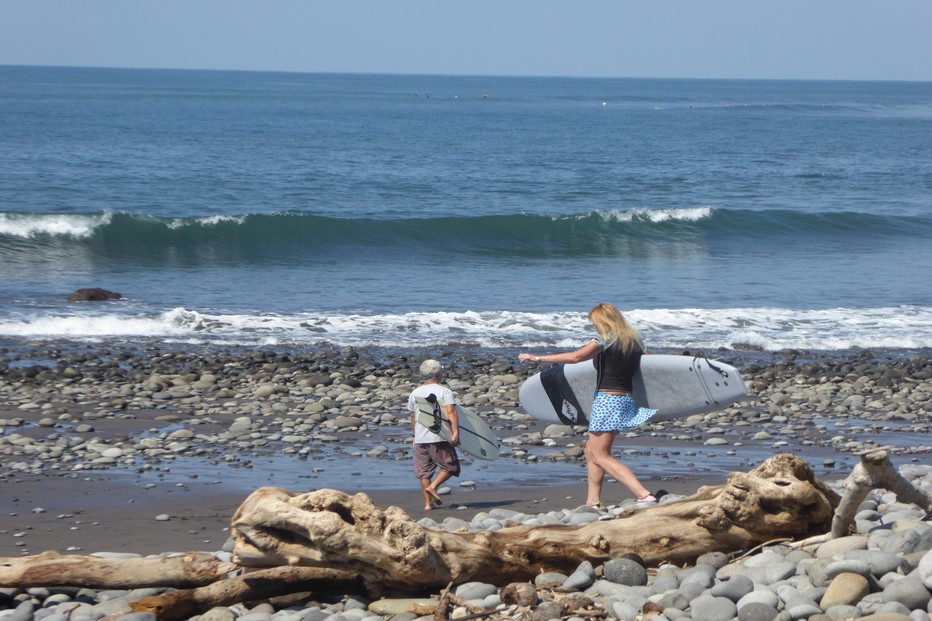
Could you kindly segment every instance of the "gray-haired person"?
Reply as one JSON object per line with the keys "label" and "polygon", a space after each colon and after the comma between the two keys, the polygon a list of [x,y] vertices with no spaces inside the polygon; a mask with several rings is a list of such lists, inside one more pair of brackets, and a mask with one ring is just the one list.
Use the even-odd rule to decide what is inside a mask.
{"label": "gray-haired person", "polygon": [[[459,443],[459,428],[455,402],[455,395],[451,389],[441,384],[443,377],[443,366],[437,361],[429,358],[420,365],[419,370],[423,383],[412,391],[408,400],[408,409],[411,413],[414,438],[414,468],[416,476],[420,482],[426,510],[432,510],[435,505],[441,505],[442,501],[437,491],[438,487],[450,478],[460,474],[460,463],[455,448]],[[417,397],[434,401],[441,407],[445,418],[450,421],[452,434],[451,442],[417,421]]]}

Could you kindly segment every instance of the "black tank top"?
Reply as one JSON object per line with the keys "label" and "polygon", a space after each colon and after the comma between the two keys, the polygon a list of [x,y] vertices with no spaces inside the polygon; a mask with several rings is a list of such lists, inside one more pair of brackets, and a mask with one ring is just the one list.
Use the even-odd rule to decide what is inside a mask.
{"label": "black tank top", "polygon": [[610,392],[633,392],[633,377],[639,367],[641,357],[643,352],[641,346],[637,344],[633,351],[627,354],[623,352],[617,341],[612,341],[607,346],[599,340],[600,352],[596,359],[597,377],[597,391]]}

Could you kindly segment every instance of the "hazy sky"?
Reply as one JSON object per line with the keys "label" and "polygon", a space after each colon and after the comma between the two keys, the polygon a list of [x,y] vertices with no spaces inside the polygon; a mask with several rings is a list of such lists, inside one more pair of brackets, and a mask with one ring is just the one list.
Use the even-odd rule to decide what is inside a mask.
{"label": "hazy sky", "polygon": [[656,77],[895,80],[932,81],[932,0],[648,0],[635,2],[624,0],[473,0],[457,2],[438,0],[29,0],[0,0],[0,64],[271,70],[308,72],[420,73],[439,74]]}

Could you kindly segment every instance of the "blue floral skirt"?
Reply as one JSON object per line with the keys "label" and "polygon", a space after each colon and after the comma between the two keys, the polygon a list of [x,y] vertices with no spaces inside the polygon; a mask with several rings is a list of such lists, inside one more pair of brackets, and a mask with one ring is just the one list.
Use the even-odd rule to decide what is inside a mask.
{"label": "blue floral skirt", "polygon": [[648,421],[656,414],[658,410],[638,407],[630,395],[615,395],[597,392],[594,401],[590,417],[589,431],[602,432],[616,432],[636,427]]}

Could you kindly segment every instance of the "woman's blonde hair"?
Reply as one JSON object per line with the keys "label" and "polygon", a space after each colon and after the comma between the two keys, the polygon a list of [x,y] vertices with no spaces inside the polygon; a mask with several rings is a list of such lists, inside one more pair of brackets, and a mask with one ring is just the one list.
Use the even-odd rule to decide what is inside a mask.
{"label": "woman's blonde hair", "polygon": [[625,319],[622,314],[614,305],[607,303],[599,303],[588,313],[588,318],[595,328],[606,346],[615,340],[624,353],[629,353],[641,345],[641,340],[638,333]]}

